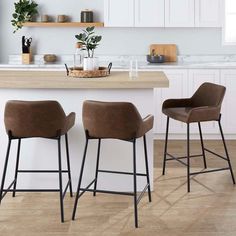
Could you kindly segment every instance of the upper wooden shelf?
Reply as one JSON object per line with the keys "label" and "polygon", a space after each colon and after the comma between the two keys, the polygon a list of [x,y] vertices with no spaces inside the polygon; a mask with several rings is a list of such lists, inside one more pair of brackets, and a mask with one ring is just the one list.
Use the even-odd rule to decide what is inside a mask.
{"label": "upper wooden shelf", "polygon": [[85,23],[77,22],[65,22],[61,23],[57,22],[27,22],[22,25],[25,27],[89,27],[93,26],[98,27],[104,27],[104,23],[102,22]]}

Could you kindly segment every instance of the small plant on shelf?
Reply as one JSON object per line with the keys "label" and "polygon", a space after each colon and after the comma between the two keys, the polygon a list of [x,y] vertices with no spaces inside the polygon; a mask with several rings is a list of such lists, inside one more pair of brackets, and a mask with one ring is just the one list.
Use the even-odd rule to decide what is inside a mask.
{"label": "small plant on shelf", "polygon": [[85,31],[84,29],[83,31],[84,32],[77,35],[75,35],[76,39],[77,39],[79,44],[81,44],[81,50],[87,51],[87,57],[89,58],[93,58],[94,56],[94,52],[97,47],[98,47],[100,40],[101,42],[102,36],[97,35],[96,36],[94,31],[95,27],[87,27]]}
{"label": "small plant on shelf", "polygon": [[35,1],[31,0],[19,0],[19,1],[14,3],[15,11],[12,15],[13,19],[12,18],[11,22],[15,29],[14,32],[15,34],[15,32],[23,27],[23,23],[27,22],[32,20],[32,17],[39,13],[37,9],[38,5]]}

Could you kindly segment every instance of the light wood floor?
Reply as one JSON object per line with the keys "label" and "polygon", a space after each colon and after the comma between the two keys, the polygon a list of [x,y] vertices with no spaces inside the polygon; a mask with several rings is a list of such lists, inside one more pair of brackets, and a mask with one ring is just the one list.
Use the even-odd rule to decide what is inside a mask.
{"label": "light wood floor", "polygon": [[[168,168],[166,176],[161,175],[162,143],[163,142],[156,142],[155,147],[155,179],[154,184],[155,190],[152,195],[153,199],[152,203],[148,203],[147,197],[144,197],[139,206],[139,220],[140,228],[135,230],[133,222],[133,205],[132,198],[124,196],[118,196],[98,194],[96,198],[92,197],[91,193],[88,193],[83,196],[79,204],[76,221],[72,222],[70,219],[74,200],[67,196],[65,202],[65,215],[66,223],[60,224],[59,200],[57,194],[39,193],[28,194],[18,193],[17,198],[12,198],[10,194],[5,198],[0,208],[0,236],[81,236],[87,235],[112,236],[118,235],[125,236],[139,235],[150,236],[236,236],[236,186],[233,186],[230,176],[228,172],[223,172],[200,175],[193,178],[191,182],[192,192],[188,194],[186,191],[186,169],[172,165],[172,167]],[[236,141],[228,142],[234,168],[236,173]],[[170,144],[170,151],[177,151],[181,154],[185,149],[182,141],[174,142]],[[216,151],[219,149],[219,142],[208,142],[209,147]],[[208,162],[212,167],[224,164],[220,161],[214,162],[210,157]],[[200,169],[202,165],[201,159],[193,162],[195,169]],[[192,150],[197,153],[197,143],[193,143]]]}

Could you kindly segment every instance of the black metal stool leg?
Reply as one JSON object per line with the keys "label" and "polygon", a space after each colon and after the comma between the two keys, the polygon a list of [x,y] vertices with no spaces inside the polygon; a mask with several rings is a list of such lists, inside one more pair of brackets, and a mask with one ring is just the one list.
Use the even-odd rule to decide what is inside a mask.
{"label": "black metal stool leg", "polygon": [[[19,163],[20,151],[21,143],[21,139],[18,140],[17,156],[16,161],[15,174],[14,178],[15,182],[13,188],[13,190],[17,190],[16,189],[17,182],[18,172]],[[15,197],[16,192],[14,191],[13,191],[12,196]]]}
{"label": "black metal stool leg", "polygon": [[82,163],[81,167],[79,180],[78,185],[77,191],[75,199],[74,207],[73,209],[72,220],[75,220],[75,216],[78,202],[80,191],[82,180],[83,173],[84,169],[85,160],[87,151],[88,143],[88,138],[86,138],[86,142],[84,151]]}
{"label": "black metal stool leg", "polygon": [[67,164],[68,172],[68,176],[70,183],[69,181],[70,196],[73,197],[72,183],[71,174],[70,162],[69,151],[68,136],[67,132],[65,135],[65,138],[66,150]]}
{"label": "black metal stool leg", "polygon": [[2,178],[0,193],[0,204],[2,199],[3,193],[3,192],[5,180],[7,169],[7,168],[9,157],[11,145],[11,138],[9,137],[8,145],[7,150],[5,161],[3,173]]}
{"label": "black metal stool leg", "polygon": [[63,198],[62,180],[62,171],[61,156],[61,137],[59,137],[58,140],[58,158],[59,174],[59,182],[60,196],[60,200],[61,216],[61,222],[64,222],[64,213]]}
{"label": "black metal stool leg", "polygon": [[221,124],[221,116],[220,114],[220,118],[218,122],[221,135],[225,151],[228,162],[229,168],[230,170],[233,183],[234,184],[235,184],[235,180],[233,171],[229,155],[226,144],[224,136],[223,131]]}
{"label": "black metal stool leg", "polygon": [[204,146],[203,137],[202,133],[201,124],[202,123],[198,122],[199,131],[201,143],[202,154],[203,156],[204,166],[205,170],[207,168],[206,159],[205,151]]}
{"label": "black metal stool leg", "polygon": [[191,125],[187,124],[187,189],[189,193],[190,191],[190,126]]}
{"label": "black metal stool leg", "polygon": [[94,189],[93,196],[96,196],[97,183],[98,173],[99,165],[100,153],[101,139],[99,139],[98,142],[97,158],[96,169],[95,178]]}
{"label": "black metal stool leg", "polygon": [[151,196],[151,189],[150,184],[149,169],[148,162],[147,147],[146,141],[146,137],[145,135],[143,136],[144,146],[145,162],[146,168],[147,182],[148,186],[148,190],[149,202],[150,202],[152,201]]}
{"label": "black metal stool leg", "polygon": [[136,139],[134,139],[133,142],[133,172],[134,176],[133,174],[134,182],[134,211],[135,223],[135,227],[138,228],[138,217],[137,200],[137,184],[136,167]]}
{"label": "black metal stool leg", "polygon": [[167,117],[166,130],[165,144],[164,153],[163,167],[163,171],[162,175],[165,175],[166,162],[167,152],[168,139],[169,127],[169,117]]}

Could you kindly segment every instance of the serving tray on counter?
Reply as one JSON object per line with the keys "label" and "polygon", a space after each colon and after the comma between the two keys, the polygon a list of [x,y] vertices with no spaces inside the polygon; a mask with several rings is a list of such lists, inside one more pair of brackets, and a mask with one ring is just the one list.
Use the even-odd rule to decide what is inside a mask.
{"label": "serving tray on counter", "polygon": [[89,71],[83,70],[83,67],[76,67],[68,68],[66,64],[65,67],[66,65],[67,75],[68,76],[76,78],[94,78],[105,77],[110,75],[110,71],[112,66],[112,63],[111,63],[107,66],[109,67],[99,67],[99,69],[97,70]]}

